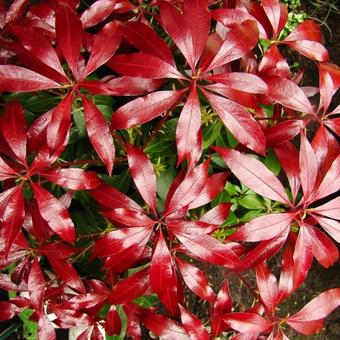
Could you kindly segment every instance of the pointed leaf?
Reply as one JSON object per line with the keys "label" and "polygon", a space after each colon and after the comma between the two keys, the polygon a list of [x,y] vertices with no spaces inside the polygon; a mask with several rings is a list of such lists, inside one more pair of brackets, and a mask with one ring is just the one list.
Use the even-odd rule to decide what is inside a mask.
{"label": "pointed leaf", "polygon": [[113,114],[111,123],[113,129],[124,129],[132,127],[136,125],[143,124],[153,119],[168,110],[175,106],[180,99],[183,95],[185,91],[161,91],[152,93],[143,97],[140,97],[122,106]]}
{"label": "pointed leaf", "polygon": [[150,283],[153,290],[158,296],[160,300],[169,312],[172,315],[176,314],[178,308],[177,303],[178,303],[177,290],[177,277],[174,266],[172,258],[162,233],[160,229],[157,243],[152,259],[150,269]]}
{"label": "pointed leaf", "polygon": [[210,338],[207,330],[203,325],[201,321],[182,306],[180,304],[179,306],[181,317],[182,322],[185,329],[189,335],[191,340],[209,340]]}
{"label": "pointed leaf", "polygon": [[159,58],[150,54],[139,52],[140,53],[124,54],[118,55],[111,58],[107,64],[113,71],[125,76],[140,77],[145,78],[158,79],[169,78],[182,79],[186,78],[170,64]]}
{"label": "pointed leaf", "polygon": [[212,301],[216,298],[213,292],[203,271],[190,264],[185,261],[181,260],[176,256],[176,262],[180,272],[184,281],[191,291],[198,295],[202,300]]}
{"label": "pointed leaf", "polygon": [[239,104],[226,98],[204,91],[205,95],[210,102],[213,108],[218,114],[225,125],[240,143],[261,154],[264,154],[265,146],[265,138],[262,130],[260,126],[245,108]]}
{"label": "pointed leaf", "polygon": [[145,226],[149,227],[153,225],[154,225],[155,221],[154,221],[150,218],[142,211],[142,212],[134,210],[132,210],[124,208],[118,208],[111,210],[107,210],[103,212],[103,215],[107,218],[125,226],[137,227],[138,226]]}
{"label": "pointed leaf", "polygon": [[304,40],[297,40],[299,41],[285,42],[286,46],[287,44],[290,48],[294,49],[304,56],[313,60],[321,62],[325,62],[329,60],[329,54],[326,48],[320,43],[314,41]]}
{"label": "pointed leaf", "polygon": [[276,39],[281,31],[284,27],[287,21],[288,17],[288,11],[286,6],[282,4],[277,0],[262,0],[261,3],[262,6],[272,26],[274,35],[274,39]]}
{"label": "pointed leaf", "polygon": [[56,334],[53,326],[51,322],[46,315],[41,315],[38,322],[38,335],[39,339],[54,340],[56,339]]}
{"label": "pointed leaf", "polygon": [[82,77],[85,78],[101,66],[105,64],[114,54],[118,48],[120,44],[122,35],[122,27],[119,21],[112,21],[107,24],[95,35],[93,43],[91,50],[91,55],[87,63],[84,73]]}
{"label": "pointed leaf", "polygon": [[19,66],[13,65],[0,65],[0,92],[30,92],[55,88],[59,88],[62,86],[57,83],[35,72]]}
{"label": "pointed leaf", "polygon": [[213,148],[218,152],[236,177],[245,185],[257,193],[270,199],[278,201],[289,205],[289,200],[283,186],[277,178],[260,161],[234,150],[220,147]]}
{"label": "pointed leaf", "polygon": [[56,198],[49,192],[38,184],[32,183],[32,187],[34,192],[34,196],[37,202],[40,213],[43,218],[48,224],[53,231],[63,240],[72,243],[75,238],[75,228],[67,210],[60,201]]}
{"label": "pointed leaf", "polygon": [[3,180],[15,177],[18,175],[16,171],[13,169],[0,157],[0,181],[4,181]]}
{"label": "pointed leaf", "polygon": [[157,215],[156,202],[156,196],[157,188],[156,175],[152,164],[146,154],[141,150],[129,144],[126,144],[129,169],[131,175],[139,192],[147,204],[151,209],[154,215]]}
{"label": "pointed leaf", "polygon": [[208,67],[206,71],[208,71],[226,64],[231,62],[244,56],[250,52],[256,45],[258,41],[259,33],[256,22],[252,20],[247,20],[242,23],[234,25],[234,26],[228,33],[221,47],[212,61]]}
{"label": "pointed leaf", "polygon": [[201,115],[200,104],[199,99],[197,94],[196,85],[194,85],[191,90],[186,102],[183,108],[178,121],[176,131],[176,142],[178,153],[178,158],[177,165],[179,165],[183,160],[187,158],[190,153],[197,143],[198,135],[201,123]]}
{"label": "pointed leaf", "polygon": [[38,314],[41,314],[43,310],[43,304],[45,288],[45,280],[39,264],[38,258],[34,258],[32,266],[28,277],[28,289],[30,297],[30,300],[32,305]]}
{"label": "pointed leaf", "polygon": [[202,222],[208,223],[220,226],[227,218],[229,214],[230,210],[232,204],[228,202],[226,203],[222,203],[216,206],[212,209],[205,213],[200,219],[201,223]]}
{"label": "pointed leaf", "polygon": [[80,54],[80,49],[82,45],[82,40],[83,32],[82,23],[78,14],[65,3],[60,3],[56,9],[56,33],[57,41],[58,45],[62,52],[65,59],[73,74],[75,78],[78,78],[78,61]]}
{"label": "pointed leaf", "polygon": [[109,174],[111,176],[114,161],[115,153],[115,149],[112,137],[107,123],[100,110],[90,101],[83,96],[82,95],[82,100],[84,108],[85,118],[86,124],[86,128],[90,141],[100,158],[104,163]]}
{"label": "pointed leaf", "polygon": [[313,212],[327,217],[335,219],[340,220],[340,197],[336,197],[336,198],[314,209]]}

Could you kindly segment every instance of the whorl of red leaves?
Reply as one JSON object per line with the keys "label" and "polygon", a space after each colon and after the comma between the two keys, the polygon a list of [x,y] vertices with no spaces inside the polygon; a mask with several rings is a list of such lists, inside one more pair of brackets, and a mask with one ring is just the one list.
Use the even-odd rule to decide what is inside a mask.
{"label": "whorl of red leaves", "polygon": [[[234,331],[234,339],[286,339],[283,326],[288,325],[300,333],[309,335],[322,330],[324,318],[340,305],[340,287],[319,294],[294,315],[281,315],[277,306],[292,295],[306,279],[314,257],[325,268],[338,261],[339,255],[335,241],[340,242],[340,199],[335,195],[340,188],[340,159],[337,138],[340,132],[340,107],[330,110],[332,98],[340,86],[340,69],[330,62],[318,25],[308,19],[287,35],[282,34],[289,15],[286,7],[275,0],[222,2],[204,0],[164,1],[97,0],[85,9],[76,0],[42,1],[34,5],[26,0],[15,0],[9,8],[0,2],[0,89],[5,99],[0,120],[0,179],[3,183],[0,198],[1,249],[0,265],[3,270],[0,283],[1,289],[28,293],[0,302],[0,320],[6,320],[28,308],[35,310],[30,318],[39,323],[38,339],[55,339],[55,327],[69,328],[81,326],[86,328],[77,339],[102,339],[101,328],[109,335],[121,333],[123,312],[126,320],[126,334],[135,339],[141,339],[142,327],[165,339],[211,339],[226,331]],[[223,190],[229,175],[257,194],[278,204],[280,208],[236,225],[223,242],[214,236],[228,216],[233,203],[222,201],[210,204]],[[174,114],[178,116],[173,141],[177,148],[177,175],[170,177],[168,193],[160,200],[157,184],[157,175],[147,148]],[[255,269],[257,286],[252,307],[238,311],[232,307],[232,299],[226,279],[219,291],[208,282],[207,263],[225,268],[228,273]],[[215,140],[206,147],[204,141],[202,111],[207,105],[238,142],[236,149]],[[319,71],[319,85],[314,88],[300,86],[303,72],[293,73],[283,54],[288,48],[313,61]],[[47,94],[54,106],[49,111],[30,116],[19,92]],[[210,320],[204,323],[187,308],[183,286],[209,304]],[[87,220],[95,228],[83,233],[73,212],[80,203],[86,209],[94,206],[101,222]],[[120,190],[109,178],[125,164],[134,183],[126,190]],[[100,95],[114,98],[110,123],[93,99]],[[278,177],[262,163],[269,151],[275,153],[283,172]],[[280,251],[283,259],[279,279],[270,271],[267,260]],[[81,111],[85,135],[80,144],[74,135],[74,127],[80,125],[76,111]],[[140,297],[156,294],[162,307],[140,305]],[[67,151],[82,143],[87,145],[85,157]],[[78,264],[81,259],[85,265],[99,263],[99,272],[84,271]],[[128,138],[132,128],[141,129],[141,138]],[[267,47],[262,53],[258,47],[263,41]],[[309,99],[318,94],[319,104]]]}

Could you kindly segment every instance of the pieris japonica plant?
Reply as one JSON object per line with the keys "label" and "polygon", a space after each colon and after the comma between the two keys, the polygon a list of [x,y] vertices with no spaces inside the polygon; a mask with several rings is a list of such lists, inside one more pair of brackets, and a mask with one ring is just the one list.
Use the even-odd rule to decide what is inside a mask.
{"label": "pieris japonica plant", "polygon": [[[340,162],[338,138],[340,131],[340,106],[335,107],[332,98],[340,86],[340,69],[330,61],[319,26],[310,19],[287,31],[288,8],[276,0],[251,1],[177,0],[104,0],[81,2],[76,0],[40,1],[16,0],[11,3],[0,1],[0,178],[0,288],[10,292],[8,300],[0,302],[0,321],[6,320],[30,310],[30,319],[38,324],[37,339],[56,339],[55,328],[83,328],[76,340],[93,339],[112,339],[144,339],[149,332],[162,339],[214,339],[224,334],[233,339],[288,339],[284,332],[290,327],[300,334],[311,335],[322,330],[325,317],[340,305],[340,287],[319,293],[299,311],[283,315],[278,307],[295,293],[307,278],[313,259],[326,269],[338,261],[340,236]],[[244,284],[244,272],[253,274],[253,285],[246,282],[253,299],[249,305],[239,310],[229,288],[228,276],[234,272]],[[303,70],[290,65],[293,57],[312,62],[320,75],[314,87],[303,87]],[[195,315],[187,302],[195,294],[206,310],[205,317]],[[217,266],[224,269],[225,276],[218,285],[209,283],[208,271]],[[273,257],[280,266],[273,271],[271,267]]]}

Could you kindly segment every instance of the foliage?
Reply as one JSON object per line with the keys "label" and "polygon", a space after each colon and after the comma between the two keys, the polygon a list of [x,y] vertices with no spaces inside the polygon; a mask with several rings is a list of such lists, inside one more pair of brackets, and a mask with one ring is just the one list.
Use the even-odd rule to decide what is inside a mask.
{"label": "foliage", "polygon": [[[1,237],[0,247],[1,289],[18,293],[0,304],[0,321],[18,314],[38,324],[38,339],[55,339],[55,327],[84,329],[77,339],[103,339],[103,328],[107,339],[140,339],[146,330],[163,339],[213,339],[225,331],[231,332],[233,339],[287,339],[284,333],[286,325],[302,334],[309,335],[322,330],[324,318],[340,305],[340,287],[322,292],[294,314],[281,315],[278,306],[298,290],[306,278],[314,258],[326,269],[339,260],[336,242],[340,242],[340,200],[336,193],[340,189],[339,122],[340,107],[332,108],[332,97],[340,86],[340,69],[330,62],[318,25],[310,20],[287,25],[288,8],[276,0],[248,1],[164,1],[97,0],[87,8],[75,0],[39,1],[15,0],[9,9],[0,1],[0,84],[2,112],[0,120],[0,176],[2,191],[0,195]],[[291,68],[284,55],[291,50],[315,62],[319,71],[319,84],[315,87],[302,87],[303,71]],[[253,303],[243,310],[234,308],[228,282],[229,272],[235,272],[253,295]],[[187,301],[191,293],[209,305],[209,321],[201,319],[190,311]],[[208,265],[224,267],[227,277],[217,288],[208,282]],[[269,261],[274,256],[282,259],[280,269],[273,274]],[[256,288],[244,280],[243,272],[255,272]]]}

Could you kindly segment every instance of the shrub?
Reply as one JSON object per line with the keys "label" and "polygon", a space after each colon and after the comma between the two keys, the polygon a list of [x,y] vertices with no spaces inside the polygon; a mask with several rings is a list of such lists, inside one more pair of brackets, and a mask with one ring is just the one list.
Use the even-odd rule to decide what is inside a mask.
{"label": "shrub", "polygon": [[[141,338],[146,330],[164,339],[210,339],[228,331],[234,339],[283,339],[286,324],[301,334],[310,335],[322,330],[324,318],[340,304],[340,288],[323,291],[293,315],[282,315],[277,307],[292,295],[306,279],[314,258],[326,269],[338,260],[338,249],[333,240],[340,242],[340,202],[337,192],[340,188],[339,123],[340,108],[330,109],[333,96],[340,86],[340,69],[330,62],[318,25],[310,20],[304,21],[291,31],[285,26],[289,15],[286,6],[275,0],[249,1],[164,1],[97,0],[87,7],[75,0],[29,2],[17,0],[8,8],[1,2],[0,12],[1,36],[0,90],[2,94],[0,179],[3,183],[0,198],[1,224],[1,288],[11,292],[9,301],[0,302],[0,321],[29,311],[31,320],[38,322],[38,339],[55,339],[54,327],[68,328],[84,327],[77,339],[102,339],[103,328],[107,339]],[[320,72],[318,87],[302,87],[303,70],[291,67],[284,55],[300,55],[313,61]],[[253,295],[252,303],[241,309],[234,309],[227,276],[235,272]],[[191,293],[207,304],[207,313],[201,319],[190,311],[187,302]],[[214,265],[225,269],[226,279],[217,286],[209,284],[207,272]],[[256,287],[246,281],[244,272],[255,272]],[[269,260],[273,257],[280,265],[273,275]]]}

